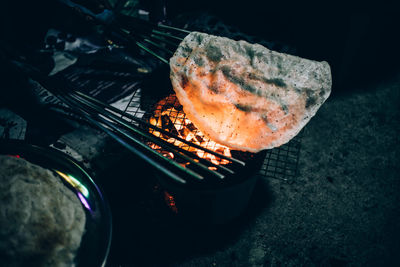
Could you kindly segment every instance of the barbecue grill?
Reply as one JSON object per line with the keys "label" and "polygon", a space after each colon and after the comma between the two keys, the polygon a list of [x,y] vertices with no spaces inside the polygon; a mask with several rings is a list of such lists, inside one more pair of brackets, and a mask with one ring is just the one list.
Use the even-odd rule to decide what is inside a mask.
{"label": "barbecue grill", "polygon": [[[166,192],[165,201],[172,211],[193,219],[197,222],[205,221],[216,223],[226,222],[238,216],[246,206],[256,183],[259,178],[273,178],[289,183],[293,182],[296,176],[298,159],[300,152],[302,132],[288,143],[280,147],[255,154],[236,151],[231,151],[232,158],[245,162],[247,165],[234,169],[235,172],[222,179],[215,179],[215,177],[206,177],[202,180],[194,180],[188,184],[179,184],[156,172],[160,185]],[[78,66],[65,70],[61,75],[73,83],[79,91],[88,93],[91,91],[97,94],[114,88],[129,87],[133,88],[132,92],[122,100],[118,106],[125,113],[120,115],[145,131],[153,132],[157,131],[147,126],[137,123],[133,118],[148,120],[157,108],[157,104],[162,101],[164,105],[174,106],[179,105],[168,82],[168,74],[164,78],[160,77],[149,76],[139,85],[134,77],[131,81],[118,79],[128,73],[117,71],[103,80],[95,73],[100,73],[104,70]],[[175,122],[179,115],[187,116],[178,108],[179,112],[169,114],[169,121]],[[177,159],[168,157],[168,151],[158,148],[153,148],[172,161]],[[96,79],[86,76],[89,71]],[[202,144],[207,148],[208,143]],[[150,143],[143,140],[148,146]],[[218,163],[223,159],[218,158]],[[157,109],[165,108],[161,106]],[[191,147],[191,143],[186,146]]]}
{"label": "barbecue grill", "polygon": [[[97,88],[88,88],[88,84],[93,85],[87,76],[88,70],[76,69],[68,70],[51,77],[42,74],[34,66],[12,59],[13,67],[23,71],[31,77],[37,80],[48,90],[59,98],[70,112],[97,128],[105,132],[141,159],[153,167],[160,184],[166,191],[166,202],[176,211],[197,218],[211,218],[212,222],[219,223],[226,222],[239,215],[247,204],[259,175],[269,176],[291,182],[296,173],[300,142],[294,141],[277,149],[255,153],[251,153],[231,150],[210,140],[197,130],[187,118],[173,92],[168,77],[168,71],[160,66],[161,71],[148,75],[138,83],[137,77],[126,72],[119,71],[114,72],[115,81],[104,83],[97,83]],[[80,12],[90,21],[104,26],[105,37],[110,46],[126,46],[130,48],[134,45],[166,64],[169,58],[188,31],[161,24],[153,24],[118,14],[111,23],[82,10]],[[120,88],[131,88],[128,104],[122,108],[117,108],[92,96],[113,85]],[[97,65],[97,70],[91,70],[90,74],[98,80],[101,75],[95,75],[99,70]],[[163,80],[153,76],[159,74],[163,75]],[[76,6],[67,1],[68,5],[76,10]],[[135,79],[130,81],[129,76]]]}

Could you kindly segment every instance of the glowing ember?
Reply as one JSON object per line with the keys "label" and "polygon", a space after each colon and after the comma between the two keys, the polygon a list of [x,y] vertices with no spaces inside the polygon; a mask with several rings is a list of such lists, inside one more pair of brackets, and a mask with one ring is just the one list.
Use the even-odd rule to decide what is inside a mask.
{"label": "glowing ember", "polygon": [[[211,140],[195,127],[193,123],[188,119],[183,111],[174,93],[158,102],[155,108],[154,114],[149,119],[150,124],[156,126],[174,134],[192,143],[196,144],[213,151],[217,152],[231,158],[230,149]],[[154,135],[161,138],[174,145],[183,149],[194,153],[199,157],[210,161],[216,165],[225,165],[231,162],[229,160],[223,159],[199,149],[188,145],[174,138],[152,129],[149,131]],[[166,158],[174,159],[174,153],[165,151],[159,146],[150,142],[150,147],[161,152]],[[216,170],[216,167],[208,167],[212,170]]]}
{"label": "glowing ember", "polygon": [[178,211],[175,201],[174,197],[166,191],[164,191],[164,199],[169,208],[175,213],[178,213]]}

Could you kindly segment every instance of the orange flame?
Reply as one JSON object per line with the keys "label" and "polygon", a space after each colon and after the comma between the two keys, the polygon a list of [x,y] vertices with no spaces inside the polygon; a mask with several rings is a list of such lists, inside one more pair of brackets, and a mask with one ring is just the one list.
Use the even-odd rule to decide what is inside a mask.
{"label": "orange flame", "polygon": [[[153,125],[175,134],[185,140],[229,157],[231,157],[231,152],[229,148],[211,140],[195,127],[193,123],[188,119],[183,111],[174,93],[158,102],[156,105],[154,114],[149,119],[149,123]],[[157,137],[159,137],[174,145],[183,149],[194,153],[199,157],[210,161],[216,165],[225,165],[230,163],[230,160],[222,159],[214,155],[186,144],[170,136],[163,134],[156,130],[150,129],[150,132]],[[161,152],[165,157],[173,159],[175,155],[171,152],[164,152],[161,147],[151,142],[150,147]],[[214,167],[209,167],[209,169],[213,170],[217,169]]]}

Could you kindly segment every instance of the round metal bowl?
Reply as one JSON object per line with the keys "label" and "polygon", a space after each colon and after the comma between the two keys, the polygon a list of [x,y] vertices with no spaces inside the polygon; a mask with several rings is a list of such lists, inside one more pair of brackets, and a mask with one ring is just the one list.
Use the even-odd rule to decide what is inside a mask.
{"label": "round metal bowl", "polygon": [[88,174],[75,160],[61,152],[54,149],[35,146],[22,141],[18,141],[0,140],[0,154],[22,158],[34,164],[58,173],[60,179],[77,197],[81,203],[86,215],[85,231],[75,260],[77,266],[105,266],[110,248],[112,232],[112,222],[110,208],[101,191]]}

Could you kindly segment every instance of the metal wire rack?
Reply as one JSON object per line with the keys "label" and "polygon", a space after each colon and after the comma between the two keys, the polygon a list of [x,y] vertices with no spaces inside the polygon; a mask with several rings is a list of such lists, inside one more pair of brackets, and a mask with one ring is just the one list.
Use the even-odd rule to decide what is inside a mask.
{"label": "metal wire rack", "polygon": [[[186,137],[185,132],[190,132],[193,137],[192,141],[201,146],[220,153],[225,154],[229,149],[226,147],[218,144],[203,135],[187,118],[175,94],[171,94],[163,98],[158,103],[154,103],[153,99],[145,101],[141,96],[141,90],[139,87],[132,95],[124,110],[127,113],[139,118],[145,118],[147,120],[151,115],[154,119],[154,114],[166,113],[167,124],[173,125],[172,131],[176,131],[176,134],[182,138]],[[202,153],[201,157],[206,158],[219,165],[224,165],[229,163],[229,161],[212,155],[208,153]],[[195,151],[195,147],[179,142],[179,140],[172,140],[171,143],[188,151]],[[235,158],[245,159],[251,157],[251,153],[231,151]],[[140,106],[148,106],[154,107],[154,109],[150,108],[150,112],[142,110]],[[150,129],[150,133],[157,133],[152,129]],[[164,154],[163,150],[159,148],[159,152]],[[161,128],[169,128],[164,126]],[[136,123],[133,120],[132,123]]]}
{"label": "metal wire rack", "polygon": [[[303,134],[302,130],[296,137],[286,144],[274,149],[267,150],[265,159],[259,172],[260,175],[268,178],[272,178],[282,180],[290,183],[293,182],[297,174],[297,170],[300,153],[301,143],[301,139]],[[137,89],[132,95],[129,101],[124,110],[128,113],[141,118],[141,117],[145,116],[146,112],[140,109],[141,99],[141,90]],[[206,147],[209,145],[205,143]],[[176,99],[173,101],[177,101]]]}
{"label": "metal wire rack", "polygon": [[286,144],[274,149],[268,150],[265,159],[261,168],[259,172],[262,176],[269,178],[273,178],[285,181],[289,183],[293,182],[297,175],[298,169],[298,163],[300,154],[301,144],[301,140],[303,132],[302,130],[296,137]]}
{"label": "metal wire rack", "polygon": [[[173,106],[178,107],[177,99],[173,95],[169,95],[155,99],[152,97],[144,96],[143,90],[135,77],[131,79],[124,79],[120,80],[121,74],[117,73],[113,75],[108,76],[106,81],[101,81],[101,75],[93,75],[97,78],[94,82],[86,73],[94,74],[99,70],[89,70],[86,68],[73,68],[69,68],[65,73],[59,73],[76,85],[78,89],[92,95],[94,91],[96,95],[111,96],[113,91],[121,93],[120,88],[130,88],[129,92],[127,91],[120,95],[120,99],[110,104],[137,118],[147,119],[151,114],[149,111],[150,107],[154,107],[160,99],[164,99]],[[302,132],[288,143],[277,148],[266,151],[266,155],[259,173],[263,177],[277,179],[290,183],[294,181],[297,174],[298,161],[300,153]],[[182,110],[178,108],[176,114],[169,114],[172,119],[173,124],[180,113],[186,118]],[[131,123],[140,126],[137,122],[131,120]],[[203,144],[209,148],[207,143]],[[220,164],[221,159],[217,159]]]}

